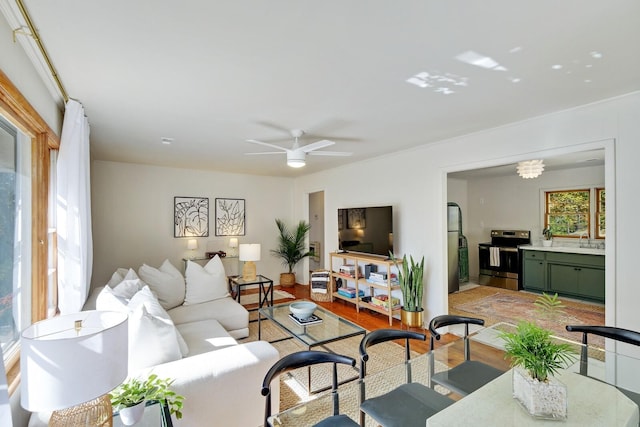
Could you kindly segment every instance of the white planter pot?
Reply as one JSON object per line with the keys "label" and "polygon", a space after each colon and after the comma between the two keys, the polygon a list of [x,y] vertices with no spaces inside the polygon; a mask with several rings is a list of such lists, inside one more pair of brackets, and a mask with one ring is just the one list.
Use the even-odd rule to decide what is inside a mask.
{"label": "white planter pot", "polygon": [[565,385],[554,378],[549,377],[547,382],[542,382],[532,379],[524,369],[517,367],[513,369],[513,396],[530,415],[537,418],[559,420],[563,420],[567,418],[567,390]]}
{"label": "white planter pot", "polygon": [[542,245],[545,247],[551,247],[553,242],[552,240],[542,240]]}
{"label": "white planter pot", "polygon": [[144,412],[145,407],[145,403],[144,401],[134,406],[127,407],[120,409],[119,414],[121,420],[124,425],[130,426],[134,425],[140,421]]}

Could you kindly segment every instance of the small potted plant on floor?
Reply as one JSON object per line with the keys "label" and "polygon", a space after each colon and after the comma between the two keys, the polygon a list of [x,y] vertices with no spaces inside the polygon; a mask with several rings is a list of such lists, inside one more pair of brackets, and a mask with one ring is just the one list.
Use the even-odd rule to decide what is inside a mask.
{"label": "small potted plant on floor", "polygon": [[423,323],[423,295],[424,285],[423,281],[424,271],[424,255],[419,263],[415,262],[411,255],[408,263],[406,255],[403,256],[402,265],[399,265],[398,261],[391,252],[390,257],[398,270],[398,280],[403,299],[403,305],[401,309],[401,320],[404,325],[411,327],[422,327]]}
{"label": "small potted plant on floor", "polygon": [[282,264],[288,268],[288,272],[280,274],[280,285],[286,287],[294,286],[296,282],[294,269],[298,262],[307,257],[313,255],[313,252],[306,250],[305,244],[305,240],[311,226],[304,221],[300,221],[294,229],[290,231],[286,224],[280,219],[275,219],[279,231],[278,244],[277,249],[271,249],[273,255],[282,259]]}
{"label": "small potted plant on floor", "polygon": [[146,401],[156,401],[165,402],[169,409],[171,414],[175,414],[177,419],[182,418],[182,409],[184,397],[176,393],[169,388],[173,381],[167,378],[161,380],[156,374],[152,374],[145,380],[134,378],[130,378],[114,390],[109,394],[114,410],[118,411],[123,425],[132,425],[136,423],[141,419],[144,409]]}
{"label": "small potted plant on floor", "polygon": [[[575,351],[568,343],[557,341],[551,336],[551,331],[545,329],[530,321],[523,321],[518,324],[516,332],[502,332],[501,336],[505,341],[505,358],[510,358],[513,369],[513,396],[532,416],[551,419],[565,419],[567,412],[567,393],[565,385],[553,377],[560,370],[576,360]],[[554,311],[554,307],[561,307],[556,297],[550,297],[545,294],[538,301],[537,307],[545,311]]]}

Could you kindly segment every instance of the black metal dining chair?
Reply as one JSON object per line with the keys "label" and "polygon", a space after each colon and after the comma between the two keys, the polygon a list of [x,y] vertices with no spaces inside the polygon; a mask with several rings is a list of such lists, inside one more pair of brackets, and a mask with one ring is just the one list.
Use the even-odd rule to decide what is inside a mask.
{"label": "black metal dining chair", "polygon": [[[360,344],[361,365],[360,370],[360,426],[364,427],[366,415],[370,416],[377,424],[383,427],[408,427],[417,426],[424,427],[426,419],[453,403],[453,400],[422,384],[412,382],[411,367],[410,360],[411,356],[409,340],[414,339],[425,341],[427,336],[420,333],[402,330],[390,329],[379,329],[366,334]],[[366,365],[370,357],[367,349],[374,345],[388,341],[403,339],[405,343],[406,382],[392,390],[382,395],[366,399]]]}
{"label": "black metal dining chair", "polygon": [[288,355],[277,361],[269,370],[264,378],[261,391],[262,395],[266,397],[265,408],[264,427],[269,427],[268,419],[271,415],[271,381],[281,374],[297,368],[306,367],[323,363],[333,363],[332,382],[332,394],[333,406],[332,415],[317,423],[312,427],[358,427],[357,423],[346,415],[339,413],[338,379],[337,368],[337,364],[345,364],[355,368],[356,362],[355,358],[332,353],[317,351],[300,351]]}
{"label": "black metal dining chair", "polygon": [[434,317],[429,323],[430,339],[430,348],[432,352],[435,347],[435,341],[442,338],[437,329],[447,326],[464,324],[464,361],[460,364],[452,368],[436,373],[433,358],[430,363],[430,386],[440,385],[457,394],[462,396],[466,396],[504,373],[505,372],[479,361],[475,360],[471,360],[469,335],[469,324],[484,326],[484,319],[453,315],[442,315]]}
{"label": "black metal dining chair", "polygon": [[[616,327],[604,326],[576,325],[566,325],[566,330],[570,332],[575,332],[582,333],[582,344],[580,358],[580,374],[588,377],[588,334],[591,334],[637,346],[640,346],[640,332]],[[620,387],[615,387],[621,392],[640,407],[640,394]]]}

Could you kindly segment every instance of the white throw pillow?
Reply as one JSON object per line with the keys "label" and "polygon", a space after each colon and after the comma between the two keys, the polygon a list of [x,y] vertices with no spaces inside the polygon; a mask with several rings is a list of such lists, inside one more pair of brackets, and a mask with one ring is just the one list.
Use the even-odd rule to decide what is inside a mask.
{"label": "white throw pillow", "polygon": [[151,290],[155,293],[162,306],[167,310],[179,306],[184,302],[185,294],[185,281],[180,271],[173,266],[169,260],[165,260],[161,266],[157,269],[146,264],[144,264],[139,268],[138,273],[141,279],[150,286]]}
{"label": "white throw pillow", "polygon": [[145,285],[142,289],[133,296],[129,302],[128,309],[131,312],[135,312],[140,306],[144,306],[149,314],[161,319],[167,323],[174,327],[181,353],[183,357],[188,355],[189,351],[188,346],[184,339],[173,323],[173,321],[169,315],[159,302],[148,286]]}
{"label": "white throw pillow", "polygon": [[138,278],[129,280],[126,279],[122,281],[117,285],[113,289],[113,293],[118,296],[129,300],[145,286],[146,286],[144,282]]}
{"label": "white throw pillow", "polygon": [[96,309],[102,311],[109,311],[128,312],[127,307],[128,301],[123,297],[119,296],[114,293],[113,289],[107,285],[102,288],[96,299]]}
{"label": "white throw pillow", "polygon": [[169,324],[161,318],[154,316],[148,312],[144,304],[142,304],[129,315],[129,373],[135,372],[141,369],[180,359],[182,357],[176,335],[176,331],[174,326]]}
{"label": "white throw pillow", "polygon": [[216,255],[203,267],[193,261],[188,261],[185,274],[186,280],[186,293],[184,305],[191,305],[228,297],[229,295],[227,277],[221,259]]}
{"label": "white throw pillow", "polygon": [[114,288],[124,280],[131,280],[139,278],[135,271],[136,270],[124,268],[118,268],[113,274],[107,284],[109,287]]}

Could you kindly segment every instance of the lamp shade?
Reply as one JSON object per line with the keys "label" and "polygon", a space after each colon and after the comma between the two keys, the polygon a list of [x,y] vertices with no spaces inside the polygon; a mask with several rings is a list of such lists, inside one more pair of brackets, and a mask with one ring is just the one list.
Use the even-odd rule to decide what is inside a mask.
{"label": "lamp shade", "polygon": [[21,406],[30,411],[50,411],[68,408],[104,395],[122,383],[128,372],[128,318],[126,313],[102,311],[85,311],[79,313],[60,316],[35,323],[23,331],[21,337]]}
{"label": "lamp shade", "polygon": [[260,252],[261,248],[260,244],[239,244],[239,261],[260,261]]}
{"label": "lamp shade", "polygon": [[232,248],[237,248],[238,246],[238,239],[236,238],[230,238],[229,241],[229,247]]}
{"label": "lamp shade", "polygon": [[196,239],[189,239],[187,243],[187,248],[190,250],[194,250],[198,248],[198,243]]}
{"label": "lamp shade", "polygon": [[543,160],[531,160],[527,161],[523,161],[519,162],[517,167],[517,171],[520,176],[525,179],[530,179],[535,178],[541,175],[544,169]]}

